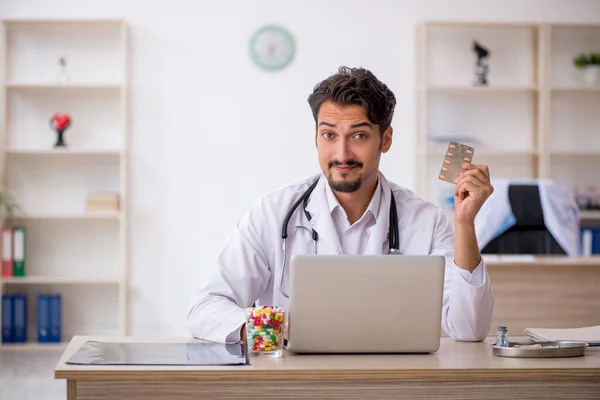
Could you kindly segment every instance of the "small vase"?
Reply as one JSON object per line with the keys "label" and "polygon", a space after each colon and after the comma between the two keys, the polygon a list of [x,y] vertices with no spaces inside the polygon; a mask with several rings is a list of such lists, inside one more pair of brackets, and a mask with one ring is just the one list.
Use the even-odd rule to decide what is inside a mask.
{"label": "small vase", "polygon": [[595,66],[588,66],[584,69],[583,74],[584,72],[584,83],[591,86],[600,84],[600,66],[599,66],[593,65]]}

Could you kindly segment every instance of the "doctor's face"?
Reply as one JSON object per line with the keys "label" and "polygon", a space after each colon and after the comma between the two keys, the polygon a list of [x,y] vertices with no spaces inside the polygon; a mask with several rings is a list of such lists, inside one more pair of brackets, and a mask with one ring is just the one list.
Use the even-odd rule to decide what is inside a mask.
{"label": "doctor's face", "polygon": [[376,182],[381,153],[388,151],[391,145],[392,130],[391,126],[381,137],[379,126],[370,122],[364,109],[358,105],[339,106],[331,102],[324,102],[319,111],[316,136],[316,143],[320,166],[328,180],[332,190],[347,193],[355,192],[368,183]]}

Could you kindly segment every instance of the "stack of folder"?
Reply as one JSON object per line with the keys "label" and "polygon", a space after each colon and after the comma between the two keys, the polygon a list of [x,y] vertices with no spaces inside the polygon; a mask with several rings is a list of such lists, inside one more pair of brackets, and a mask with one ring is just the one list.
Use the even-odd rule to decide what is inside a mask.
{"label": "stack of folder", "polygon": [[[2,297],[2,343],[23,343],[27,341],[27,303],[25,294],[4,294]],[[37,341],[40,343],[56,343],[61,341],[62,331],[62,298],[60,294],[50,293],[52,294],[39,294],[37,300]]]}

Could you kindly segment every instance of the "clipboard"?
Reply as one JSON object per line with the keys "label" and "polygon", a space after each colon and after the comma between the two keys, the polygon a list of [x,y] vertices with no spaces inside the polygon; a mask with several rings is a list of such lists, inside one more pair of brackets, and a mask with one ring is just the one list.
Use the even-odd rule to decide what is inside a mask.
{"label": "clipboard", "polygon": [[246,342],[229,343],[225,344],[220,343],[199,341],[175,343],[171,342],[136,343],[125,343],[94,341],[86,341],[66,362],[67,364],[84,365],[148,365],[195,366],[206,366],[249,365],[250,363]]}

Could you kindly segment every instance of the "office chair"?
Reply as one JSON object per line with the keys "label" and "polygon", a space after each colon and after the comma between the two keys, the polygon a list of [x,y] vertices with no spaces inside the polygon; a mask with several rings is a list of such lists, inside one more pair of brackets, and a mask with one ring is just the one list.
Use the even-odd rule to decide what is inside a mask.
{"label": "office chair", "polygon": [[545,223],[538,185],[508,185],[508,196],[512,212],[516,220],[515,224],[499,236],[493,239],[480,251],[483,254],[566,254],[566,250],[562,248],[548,229]]}

